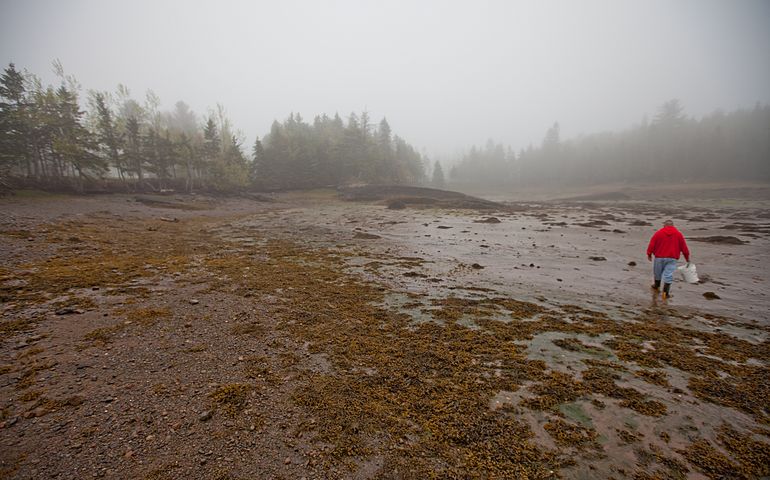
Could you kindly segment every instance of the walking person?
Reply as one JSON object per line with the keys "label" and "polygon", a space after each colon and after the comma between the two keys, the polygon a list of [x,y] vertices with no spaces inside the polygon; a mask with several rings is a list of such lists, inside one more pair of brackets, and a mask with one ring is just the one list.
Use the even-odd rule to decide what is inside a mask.
{"label": "walking person", "polygon": [[661,282],[663,282],[663,288],[662,297],[664,300],[672,297],[670,291],[673,280],[673,274],[677,267],[676,263],[682,253],[686,261],[690,262],[690,253],[684,238],[680,231],[675,227],[672,220],[666,220],[663,224],[664,227],[655,232],[650,241],[647,250],[647,254],[648,260],[652,261],[654,255],[653,269],[654,279],[654,283],[651,287],[654,291],[659,291]]}

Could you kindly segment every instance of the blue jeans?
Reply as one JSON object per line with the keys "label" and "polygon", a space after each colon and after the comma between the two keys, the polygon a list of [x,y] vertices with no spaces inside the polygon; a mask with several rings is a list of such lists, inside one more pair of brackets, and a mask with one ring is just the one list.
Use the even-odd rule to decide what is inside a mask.
{"label": "blue jeans", "polygon": [[657,281],[663,280],[663,283],[667,283],[669,284],[673,283],[673,275],[677,267],[677,260],[673,258],[656,258],[654,260],[653,267],[654,279]]}

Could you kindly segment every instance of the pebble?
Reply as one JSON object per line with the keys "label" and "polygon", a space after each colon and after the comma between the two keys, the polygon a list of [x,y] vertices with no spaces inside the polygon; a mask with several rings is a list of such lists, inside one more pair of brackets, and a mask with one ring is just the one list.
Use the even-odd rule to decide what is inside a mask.
{"label": "pebble", "polygon": [[199,300],[195,299],[190,299],[189,302],[191,305],[195,305],[199,304]]}
{"label": "pebble", "polygon": [[209,420],[212,418],[213,412],[210,410],[208,410],[203,412],[199,415],[198,420],[204,422]]}

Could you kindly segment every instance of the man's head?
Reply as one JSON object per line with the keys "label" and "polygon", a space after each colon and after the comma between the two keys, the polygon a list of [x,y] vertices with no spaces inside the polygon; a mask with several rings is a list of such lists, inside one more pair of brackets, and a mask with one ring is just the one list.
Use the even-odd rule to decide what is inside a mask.
{"label": "man's head", "polygon": [[674,224],[673,220],[669,219],[668,219],[663,222],[664,227],[665,226],[673,226]]}

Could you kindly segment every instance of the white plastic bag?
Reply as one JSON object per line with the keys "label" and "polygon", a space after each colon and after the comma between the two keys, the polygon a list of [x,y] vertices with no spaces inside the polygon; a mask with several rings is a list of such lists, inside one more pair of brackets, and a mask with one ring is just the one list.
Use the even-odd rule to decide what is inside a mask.
{"label": "white plastic bag", "polygon": [[690,262],[685,263],[687,264],[677,267],[677,271],[681,273],[683,278],[685,282],[693,284],[698,283],[699,279],[697,273],[696,266]]}

